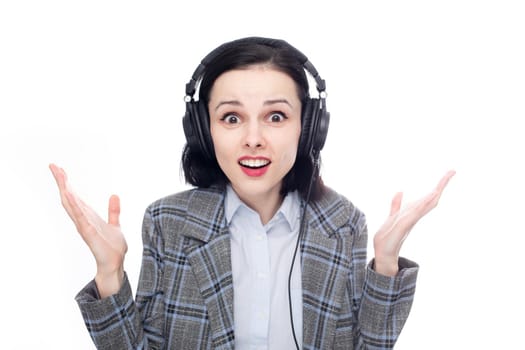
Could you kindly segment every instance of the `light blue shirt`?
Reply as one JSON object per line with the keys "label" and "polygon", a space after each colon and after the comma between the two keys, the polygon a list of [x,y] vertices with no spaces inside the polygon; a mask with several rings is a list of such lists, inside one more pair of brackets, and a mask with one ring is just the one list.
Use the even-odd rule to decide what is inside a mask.
{"label": "light blue shirt", "polygon": [[[300,227],[301,203],[297,192],[289,193],[272,219],[264,227],[258,214],[242,202],[229,185],[226,192],[225,208],[226,219],[231,233],[231,251],[234,297],[235,348],[240,350],[287,349],[295,349],[291,327],[288,296],[288,278],[294,250]],[[295,259],[291,286],[295,333],[300,347],[302,346],[302,295],[300,257],[299,251]]]}

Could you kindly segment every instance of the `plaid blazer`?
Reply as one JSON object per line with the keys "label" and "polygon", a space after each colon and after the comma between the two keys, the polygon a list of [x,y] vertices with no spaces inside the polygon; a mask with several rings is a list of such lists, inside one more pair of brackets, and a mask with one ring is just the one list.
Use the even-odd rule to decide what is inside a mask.
{"label": "plaid blazer", "polygon": [[[160,199],[147,208],[143,223],[143,259],[135,302],[127,277],[119,293],[100,300],[93,280],[76,297],[91,336],[98,349],[234,349],[233,289],[230,248],[230,236],[224,215],[224,191],[212,188],[190,190]],[[303,296],[303,349],[392,349],[410,311],[415,288],[418,265],[401,258],[399,275],[390,278],[376,274],[366,262],[367,230],[364,215],[346,199],[331,189],[320,201],[307,205],[307,228],[300,243]]]}

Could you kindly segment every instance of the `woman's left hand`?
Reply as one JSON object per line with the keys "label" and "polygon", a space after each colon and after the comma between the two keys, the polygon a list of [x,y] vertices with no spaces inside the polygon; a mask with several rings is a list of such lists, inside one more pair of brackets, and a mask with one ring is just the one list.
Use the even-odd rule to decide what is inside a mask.
{"label": "woman's left hand", "polygon": [[456,171],[448,171],[433,191],[419,200],[409,204],[401,210],[402,193],[397,193],[392,200],[390,215],[374,237],[374,242],[375,257],[374,270],[380,274],[388,276],[393,276],[397,274],[398,270],[398,262],[400,249],[404,241],[413,227],[420,219],[437,206],[438,202],[443,191]]}

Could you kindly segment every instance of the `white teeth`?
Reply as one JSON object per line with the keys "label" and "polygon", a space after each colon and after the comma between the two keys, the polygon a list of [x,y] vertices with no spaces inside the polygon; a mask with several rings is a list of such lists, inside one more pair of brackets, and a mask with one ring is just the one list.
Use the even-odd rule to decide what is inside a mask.
{"label": "white teeth", "polygon": [[270,161],[269,160],[259,159],[244,159],[239,162],[239,163],[244,166],[253,168],[257,168],[262,167],[270,163]]}

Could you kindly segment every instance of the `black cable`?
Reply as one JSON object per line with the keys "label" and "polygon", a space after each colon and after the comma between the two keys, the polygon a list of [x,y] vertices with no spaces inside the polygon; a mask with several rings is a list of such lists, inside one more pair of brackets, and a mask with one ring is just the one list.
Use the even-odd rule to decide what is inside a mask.
{"label": "black cable", "polygon": [[301,238],[304,233],[305,228],[306,216],[306,211],[310,198],[312,186],[316,179],[319,173],[319,158],[318,154],[311,157],[314,165],[314,170],[309,184],[306,198],[303,209],[301,220],[299,233],[297,239],[291,264],[290,269],[288,280],[288,294],[289,304],[290,318],[293,337],[297,350],[300,350],[297,339],[294,327],[293,314],[292,304],[291,289],[291,281],[294,264],[298,249]]}

